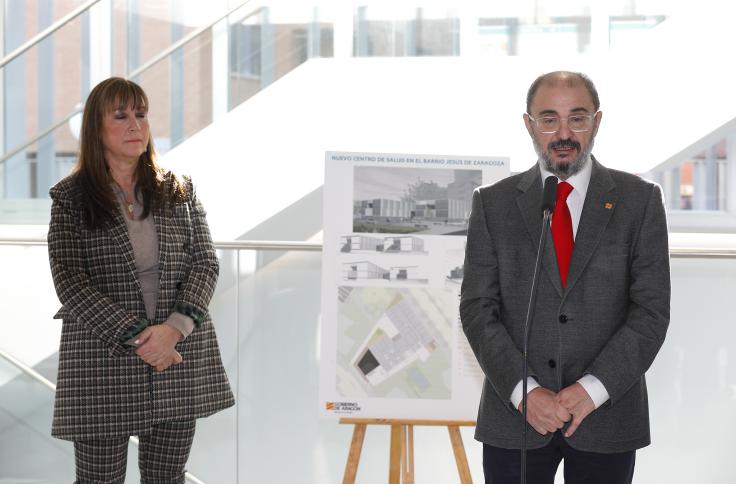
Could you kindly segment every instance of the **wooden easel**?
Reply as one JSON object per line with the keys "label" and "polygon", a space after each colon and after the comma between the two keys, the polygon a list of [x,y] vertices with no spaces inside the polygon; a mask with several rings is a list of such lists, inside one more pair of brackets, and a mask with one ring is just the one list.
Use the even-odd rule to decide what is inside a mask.
{"label": "wooden easel", "polygon": [[339,424],[354,424],[354,429],[343,480],[343,484],[354,484],[356,476],[367,425],[391,425],[389,474],[388,484],[414,484],[413,426],[447,426],[457,466],[461,484],[473,484],[459,428],[461,426],[474,426],[476,421],[431,420],[377,419],[341,418]]}

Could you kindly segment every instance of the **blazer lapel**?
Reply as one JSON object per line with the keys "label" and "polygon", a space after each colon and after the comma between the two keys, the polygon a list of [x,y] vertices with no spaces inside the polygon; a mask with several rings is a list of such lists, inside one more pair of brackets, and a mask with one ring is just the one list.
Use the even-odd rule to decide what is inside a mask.
{"label": "blazer lapel", "polygon": [[570,291],[580,277],[588,263],[593,253],[599,244],[603,233],[611,218],[616,206],[616,200],[615,185],[606,168],[599,164],[593,157],[591,161],[593,163],[591,178],[576,236],[566,287],[566,293]]}
{"label": "blazer lapel", "polygon": [[[522,215],[534,249],[535,255],[539,243],[542,221],[541,213],[542,197],[542,183],[538,164],[536,164],[525,173],[517,187],[522,193],[517,199],[517,205]],[[542,260],[542,264],[549,278],[559,295],[562,296],[563,292],[551,234],[548,229],[546,236],[546,242]]]}
{"label": "blazer lapel", "polygon": [[138,280],[135,276],[136,270],[135,260],[132,247],[129,236],[127,225],[120,210],[116,209],[113,214],[113,219],[108,225],[108,231],[113,241],[117,244],[121,251],[127,264],[128,268],[134,279],[139,289],[141,288]]}
{"label": "blazer lapel", "polygon": [[170,245],[169,237],[170,233],[168,224],[170,219],[164,215],[169,209],[168,201],[166,201],[163,206],[157,206],[152,208],[152,214],[156,232],[158,247],[159,290],[159,295],[155,312],[156,318],[166,318],[170,314],[166,314],[166,307],[167,301],[165,301],[163,295],[165,294],[162,283],[167,279],[167,249]]}
{"label": "blazer lapel", "polygon": [[164,212],[169,208],[166,206],[162,208],[156,207],[152,209],[152,213],[154,221],[158,242],[158,250],[159,272],[160,279],[163,274],[166,261],[166,249],[168,242],[167,217],[164,216]]}

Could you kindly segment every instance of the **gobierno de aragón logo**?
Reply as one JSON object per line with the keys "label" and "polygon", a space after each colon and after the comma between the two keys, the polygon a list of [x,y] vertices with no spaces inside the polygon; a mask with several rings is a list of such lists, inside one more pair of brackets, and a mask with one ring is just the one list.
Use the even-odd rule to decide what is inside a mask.
{"label": "gobierno de arag\u00f3n logo", "polygon": [[348,414],[360,411],[361,409],[360,405],[356,402],[344,402],[326,401],[325,406],[326,410],[338,414]]}

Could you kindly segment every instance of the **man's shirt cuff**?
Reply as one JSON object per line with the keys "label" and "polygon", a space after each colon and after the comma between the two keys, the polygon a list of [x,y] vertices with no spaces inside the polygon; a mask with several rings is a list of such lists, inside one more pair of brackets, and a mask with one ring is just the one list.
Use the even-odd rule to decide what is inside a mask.
{"label": "man's shirt cuff", "polygon": [[605,387],[598,378],[590,374],[586,374],[578,380],[578,381],[588,394],[594,403],[596,409],[609,400],[610,396]]}
{"label": "man's shirt cuff", "polygon": [[[520,380],[514,389],[511,395],[510,400],[514,407],[517,411],[522,400],[523,392],[523,380]],[[527,394],[534,389],[540,386],[534,378],[528,376],[527,381]]]}

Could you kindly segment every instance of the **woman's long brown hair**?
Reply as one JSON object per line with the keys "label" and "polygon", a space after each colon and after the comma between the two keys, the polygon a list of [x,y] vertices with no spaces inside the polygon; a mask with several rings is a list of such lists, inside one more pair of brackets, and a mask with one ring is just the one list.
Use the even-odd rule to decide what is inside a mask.
{"label": "woman's long brown hair", "polygon": [[[82,199],[86,225],[91,228],[98,228],[114,218],[114,210],[119,210],[115,196],[111,187],[112,178],[104,156],[104,149],[101,130],[104,115],[120,108],[125,109],[129,107],[147,112],[149,107],[148,99],[142,88],[132,81],[117,77],[113,77],[100,82],[90,93],[85,104],[81,129],[79,158],[72,172],[82,190]],[[158,165],[151,135],[145,151],[140,157],[135,175],[136,191],[143,203],[143,210],[141,218],[146,218],[153,208],[181,202],[186,199],[186,189],[180,178],[173,176],[167,183],[165,170]]]}

